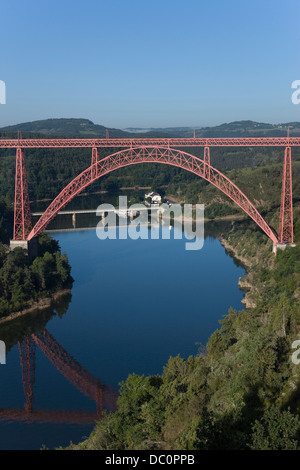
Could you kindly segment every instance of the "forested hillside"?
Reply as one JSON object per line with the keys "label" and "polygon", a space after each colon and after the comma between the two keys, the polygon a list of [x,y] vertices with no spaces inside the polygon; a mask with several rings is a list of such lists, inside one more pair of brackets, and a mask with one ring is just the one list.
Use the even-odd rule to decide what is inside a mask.
{"label": "forested hillside", "polygon": [[17,248],[13,251],[9,251],[9,240],[12,229],[13,214],[3,201],[0,204],[0,319],[25,308],[30,307],[33,303],[45,298],[50,297],[53,293],[63,289],[69,289],[72,284],[71,269],[66,255],[61,253],[58,243],[47,234],[43,234],[39,237],[38,244],[38,256],[32,260],[25,254],[22,248]]}
{"label": "forested hillside", "polygon": [[124,130],[106,127],[102,125],[94,124],[91,120],[74,118],[58,118],[54,119],[48,119],[16,124],[0,128],[0,131],[13,132],[28,132],[44,134],[45,137],[49,135],[55,136],[92,137],[105,138],[107,129],[110,137],[155,136],[163,136],[192,137],[195,131],[195,137],[243,137],[247,136],[251,137],[260,136],[286,136],[288,128],[291,136],[300,134],[300,122],[292,122],[273,124],[258,122],[247,120],[230,122],[211,127],[178,127],[156,128],[145,129],[141,128],[129,128]]}
{"label": "forested hillside", "polygon": [[[248,270],[256,305],[250,309],[239,311],[220,312],[220,328],[212,334],[207,344],[200,348],[197,356],[186,359],[179,356],[170,358],[161,375],[148,377],[132,374],[121,385],[117,411],[104,417],[96,426],[90,437],[76,446],[70,445],[69,449],[127,450],[138,449],[197,450],[300,450],[300,364],[292,362],[293,342],[300,337],[300,246],[279,252],[276,258],[272,255],[270,242],[252,226],[251,222],[236,222],[229,233],[220,235],[231,246],[234,253],[248,262]],[[296,242],[300,243],[300,220],[298,212],[295,227]]]}

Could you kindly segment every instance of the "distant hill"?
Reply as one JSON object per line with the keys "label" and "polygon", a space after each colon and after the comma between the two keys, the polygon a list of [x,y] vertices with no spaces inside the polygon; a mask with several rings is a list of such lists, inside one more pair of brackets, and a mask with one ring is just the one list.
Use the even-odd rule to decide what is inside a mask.
{"label": "distant hill", "polygon": [[[101,138],[105,138],[108,129],[109,137],[156,137],[192,137],[194,134],[194,127],[145,128],[128,128],[124,130],[106,127],[102,125],[95,124],[91,121],[87,119],[67,118],[59,118],[57,119],[49,119],[23,123],[6,127],[0,128],[1,133],[9,134],[17,132],[36,134],[43,136]],[[290,135],[300,136],[300,122],[293,122],[276,124],[261,123],[247,120],[221,124],[221,125],[210,127],[195,128],[195,132],[196,137],[234,137],[286,136],[288,127],[290,128]]]}
{"label": "distant hill", "polygon": [[243,137],[250,136],[256,137],[269,136],[267,137],[276,136],[287,136],[288,127],[290,130],[290,135],[295,135],[300,136],[300,122],[292,122],[276,124],[269,124],[246,120],[244,121],[237,121],[229,123],[225,123],[221,125],[213,127],[206,127],[196,131],[196,136],[211,137]]}
{"label": "distant hill", "polygon": [[244,121],[237,121],[229,123],[225,123],[217,126],[209,127],[179,127],[157,128],[150,128],[146,129],[140,128],[126,128],[125,131],[132,133],[152,132],[150,133],[162,132],[166,134],[175,135],[182,137],[191,137],[195,134],[196,137],[225,137],[266,136],[286,136],[287,134],[288,126],[290,129],[290,135],[295,135],[300,136],[300,122],[293,122],[277,124],[260,123],[254,121],[246,120]]}
{"label": "distant hill", "polygon": [[[96,137],[101,138],[105,138],[107,128],[101,125],[98,125],[87,119],[63,118],[58,119],[49,119],[23,123],[18,124],[1,128],[0,131],[15,132],[20,131],[21,133],[26,132],[55,136],[66,137],[72,136],[73,137],[84,137],[91,138]],[[128,136],[128,133],[118,129],[114,129],[108,128],[110,138],[111,137],[121,137]]]}

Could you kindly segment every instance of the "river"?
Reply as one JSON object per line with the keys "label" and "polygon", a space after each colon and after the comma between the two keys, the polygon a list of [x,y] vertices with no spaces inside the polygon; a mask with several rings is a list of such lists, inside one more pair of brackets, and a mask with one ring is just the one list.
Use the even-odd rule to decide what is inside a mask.
{"label": "river", "polygon": [[205,226],[205,239],[203,249],[195,251],[185,251],[186,239],[152,239],[98,240],[95,229],[72,231],[54,231],[52,235],[69,258],[74,282],[71,294],[60,299],[52,308],[33,313],[0,327],[0,339],[5,341],[7,348],[6,364],[0,365],[1,390],[0,399],[0,449],[28,449],[53,448],[79,442],[91,433],[95,419],[101,419],[102,408],[109,410],[114,408],[120,382],[132,373],[148,375],[161,374],[170,356],[180,355],[185,358],[196,354],[206,342],[230,307],[241,310],[243,294],[238,287],[238,279],[246,273],[225,251],[217,237],[219,226],[210,222]]}

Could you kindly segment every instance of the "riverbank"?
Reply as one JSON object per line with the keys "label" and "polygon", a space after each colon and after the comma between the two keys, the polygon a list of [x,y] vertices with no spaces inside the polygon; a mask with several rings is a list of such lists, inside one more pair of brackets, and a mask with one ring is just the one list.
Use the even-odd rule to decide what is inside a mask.
{"label": "riverbank", "polygon": [[36,310],[43,310],[51,307],[55,301],[64,296],[71,293],[71,287],[69,288],[60,289],[48,296],[39,300],[39,301],[34,302],[29,306],[16,312],[11,313],[8,315],[0,319],[0,325],[14,320],[18,318],[22,317]]}
{"label": "riverbank", "polygon": [[245,292],[244,297],[241,302],[246,309],[251,309],[256,307],[255,296],[257,290],[252,281],[253,274],[252,271],[255,263],[254,260],[249,257],[243,256],[240,255],[238,247],[237,247],[229,243],[229,241],[223,236],[218,237],[221,244],[225,249],[228,254],[236,260],[240,262],[244,268],[247,274],[245,277],[240,277],[238,283],[239,289]]}
{"label": "riverbank", "polygon": [[7,245],[0,243],[0,254],[1,258],[0,275],[0,324],[22,316],[29,312],[40,308],[44,309],[49,307],[54,300],[65,292],[69,290],[73,283],[73,279],[71,275],[71,267],[65,254],[62,254],[58,243],[47,234],[43,233],[38,237],[38,256],[31,260],[20,247],[13,250],[8,250]]}

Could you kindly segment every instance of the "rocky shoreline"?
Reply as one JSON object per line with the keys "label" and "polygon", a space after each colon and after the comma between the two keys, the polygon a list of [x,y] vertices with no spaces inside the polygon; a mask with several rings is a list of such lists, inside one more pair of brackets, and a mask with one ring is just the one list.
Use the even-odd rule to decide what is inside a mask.
{"label": "rocky shoreline", "polygon": [[239,289],[245,292],[244,297],[241,302],[247,310],[253,308],[257,305],[256,304],[252,297],[253,297],[253,292],[254,288],[251,282],[249,272],[252,266],[249,259],[238,255],[237,252],[233,246],[229,244],[228,240],[223,237],[219,237],[220,243],[230,255],[241,263],[245,269],[247,273],[247,277],[240,277],[238,283]]}
{"label": "rocky shoreline", "polygon": [[64,288],[66,289],[61,289],[55,292],[49,296],[41,299],[37,302],[33,302],[30,306],[23,309],[17,312],[14,312],[0,319],[0,325],[4,323],[8,322],[21,317],[36,310],[42,310],[51,307],[54,301],[63,296],[67,294],[71,293],[71,288]]}

